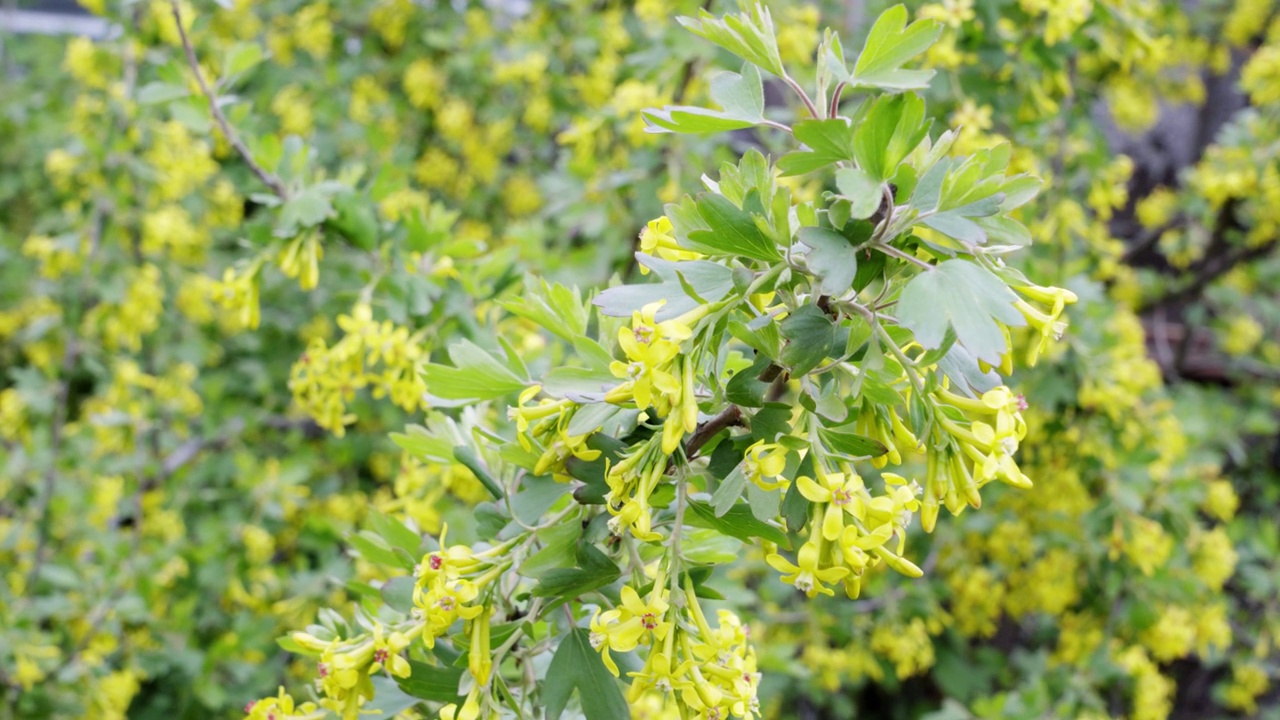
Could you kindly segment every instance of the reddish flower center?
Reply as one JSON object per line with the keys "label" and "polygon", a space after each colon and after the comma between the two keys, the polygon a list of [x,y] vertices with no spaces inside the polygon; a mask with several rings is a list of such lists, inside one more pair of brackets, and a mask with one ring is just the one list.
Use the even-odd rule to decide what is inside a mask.
{"label": "reddish flower center", "polygon": [[429,560],[429,564],[432,570],[439,570],[443,564],[443,559],[438,555],[433,554]]}
{"label": "reddish flower center", "polygon": [[654,613],[645,613],[642,617],[642,625],[649,630],[654,630],[658,624],[658,620]]}
{"label": "reddish flower center", "polygon": [[329,668],[327,663],[321,662],[317,664],[317,669],[318,675],[322,678],[326,678],[329,674]]}
{"label": "reddish flower center", "polygon": [[377,649],[374,654],[374,661],[380,664],[385,662],[389,655],[387,649]]}

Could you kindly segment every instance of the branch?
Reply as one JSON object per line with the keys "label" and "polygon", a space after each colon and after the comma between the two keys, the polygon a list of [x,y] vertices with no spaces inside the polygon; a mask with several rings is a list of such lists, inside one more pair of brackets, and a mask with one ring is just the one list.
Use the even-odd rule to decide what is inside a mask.
{"label": "branch", "polygon": [[1240,265],[1263,256],[1277,247],[1279,239],[1274,238],[1264,243],[1250,248],[1239,248],[1235,252],[1223,253],[1207,259],[1194,271],[1194,280],[1182,288],[1165,294],[1142,305],[1139,310],[1144,312],[1159,306],[1181,305],[1196,299],[1211,283]]}
{"label": "branch", "polygon": [[287,200],[289,196],[288,190],[280,178],[269,172],[259,165],[243,141],[230,124],[221,109],[213,92],[203,74],[193,47],[183,25],[178,0],[171,0],[172,12],[183,47],[189,64],[200,88],[208,103],[212,116],[229,142],[256,176],[271,189],[273,193],[283,200]]}
{"label": "branch", "polygon": [[740,424],[742,419],[742,409],[736,405],[730,405],[715,416],[700,425],[691,436],[685,447],[685,456],[691,460],[697,456],[698,451],[720,432],[729,427]]}

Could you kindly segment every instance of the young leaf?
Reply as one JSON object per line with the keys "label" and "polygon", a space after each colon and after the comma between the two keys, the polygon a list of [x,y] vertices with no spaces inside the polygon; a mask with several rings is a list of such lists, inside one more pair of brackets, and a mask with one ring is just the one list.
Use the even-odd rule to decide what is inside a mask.
{"label": "young leaf", "polygon": [[703,193],[698,198],[696,207],[709,228],[688,233],[688,239],[692,249],[714,255],[741,256],[772,263],[781,259],[781,255],[775,242],[760,230],[749,214],[735,206],[724,196],[712,193]]}
{"label": "young leaf", "polygon": [[936,41],[942,30],[942,24],[932,19],[918,20],[910,25],[906,25],[908,13],[904,5],[897,5],[882,13],[870,31],[863,49],[854,67],[853,80],[857,85],[878,87],[888,90],[924,89],[934,74],[934,70],[902,70],[901,66],[926,50]]}
{"label": "young leaf", "polygon": [[757,3],[749,11],[737,14],[727,14],[722,18],[718,18],[705,10],[701,10],[697,18],[679,17],[677,21],[698,36],[705,38],[766,71],[780,77],[784,74],[770,12],[762,4]]}
{"label": "young leaf", "polygon": [[803,143],[808,149],[790,153],[778,159],[777,166],[786,176],[806,174],[843,160],[853,160],[853,142],[854,128],[844,117],[818,120],[814,119],[797,122],[793,126],[793,133],[796,140]]}
{"label": "young leaf", "polygon": [[879,183],[893,177],[899,165],[907,156],[925,137],[931,124],[924,121],[924,102],[915,94],[882,97],[875,101],[854,134],[854,152],[860,168]]}
{"label": "young leaf", "polygon": [[945,261],[913,278],[902,291],[897,307],[897,318],[900,324],[913,332],[915,338],[926,350],[937,348],[944,342],[948,325],[954,328],[958,341],[976,358],[997,366],[1007,347],[999,323],[1009,326],[1022,326],[1026,321],[1013,304],[1017,297],[998,277],[975,263],[960,259]]}

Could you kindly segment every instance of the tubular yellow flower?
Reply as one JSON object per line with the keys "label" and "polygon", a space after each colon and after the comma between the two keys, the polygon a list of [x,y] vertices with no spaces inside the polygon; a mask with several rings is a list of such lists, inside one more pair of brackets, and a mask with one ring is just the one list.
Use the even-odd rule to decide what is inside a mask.
{"label": "tubular yellow flower", "polygon": [[842,567],[820,568],[819,563],[820,549],[811,539],[801,547],[797,559],[798,564],[794,564],[778,553],[769,554],[766,559],[769,565],[783,574],[782,581],[791,584],[811,598],[819,594],[834,595],[834,591],[826,587],[826,584],[838,582],[844,579],[850,572],[848,568]]}

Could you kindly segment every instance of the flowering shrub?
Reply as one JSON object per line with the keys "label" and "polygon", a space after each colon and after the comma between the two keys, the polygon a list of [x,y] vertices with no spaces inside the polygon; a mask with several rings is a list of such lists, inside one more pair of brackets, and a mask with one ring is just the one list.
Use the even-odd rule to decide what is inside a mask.
{"label": "flowering shrub", "polygon": [[[693,1],[511,6],[377,2],[169,3],[85,3],[121,28],[107,40],[4,38],[6,98],[0,191],[0,458],[0,558],[0,707],[15,717],[229,716],[620,716],[1195,717],[1275,713],[1277,541],[1273,525],[1279,313],[1270,195],[1276,169],[1271,6],[1251,0],[1192,11],[1170,3],[943,2],[860,17],[845,6],[774,2],[704,14]],[[1181,105],[1200,108],[1193,141],[1162,131]],[[823,24],[853,27],[846,47]]]}

